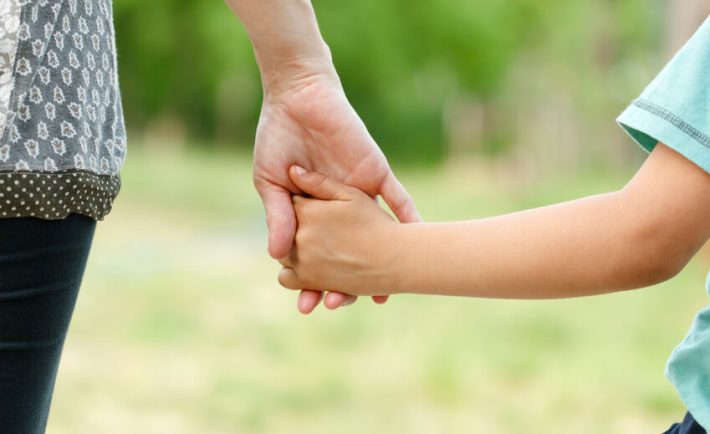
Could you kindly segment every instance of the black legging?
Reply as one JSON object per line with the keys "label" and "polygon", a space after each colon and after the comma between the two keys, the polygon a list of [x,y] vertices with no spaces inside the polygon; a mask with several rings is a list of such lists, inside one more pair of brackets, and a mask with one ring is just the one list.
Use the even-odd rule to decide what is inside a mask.
{"label": "black legging", "polygon": [[64,220],[44,220],[33,218],[0,218],[0,431],[4,434],[27,434],[44,433],[57,371],[64,341],[72,314],[95,230],[96,220],[77,214],[72,214]]}

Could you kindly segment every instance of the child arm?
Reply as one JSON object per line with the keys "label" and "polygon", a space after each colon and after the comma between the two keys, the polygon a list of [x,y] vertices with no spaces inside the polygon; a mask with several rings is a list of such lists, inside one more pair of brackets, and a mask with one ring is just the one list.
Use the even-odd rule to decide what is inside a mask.
{"label": "child arm", "polygon": [[301,176],[292,171],[293,180],[306,192],[329,201],[310,199],[295,199],[299,225],[295,250],[281,263],[285,266],[278,279],[287,288],[322,287],[357,295],[377,293],[414,293],[505,298],[557,298],[590,295],[649,286],[676,275],[710,236],[710,175],[676,152],[659,144],[633,179],[619,191],[496,217],[462,222],[399,225],[378,207],[369,205],[361,193],[311,172]]}

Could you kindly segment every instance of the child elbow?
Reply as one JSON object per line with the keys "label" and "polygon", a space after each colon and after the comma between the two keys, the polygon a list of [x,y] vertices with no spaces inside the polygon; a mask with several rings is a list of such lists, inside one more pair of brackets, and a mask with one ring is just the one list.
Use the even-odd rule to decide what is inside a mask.
{"label": "child elbow", "polygon": [[685,261],[681,261],[676,258],[669,257],[661,252],[659,253],[652,253],[647,256],[645,261],[637,269],[637,280],[634,286],[641,287],[650,286],[664,282],[674,277],[681,272],[685,265]]}
{"label": "child elbow", "polygon": [[650,286],[664,282],[674,277],[681,272],[692,256],[690,250],[679,244],[671,242],[666,237],[652,236],[642,242],[637,242],[634,249],[626,253],[632,260],[626,261],[628,265],[626,269],[627,275],[630,280],[626,286],[636,288]]}

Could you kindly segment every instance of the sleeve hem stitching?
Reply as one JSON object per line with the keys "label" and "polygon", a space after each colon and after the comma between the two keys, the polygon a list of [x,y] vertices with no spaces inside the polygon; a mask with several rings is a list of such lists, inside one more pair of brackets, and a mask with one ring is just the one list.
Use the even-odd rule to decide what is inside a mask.
{"label": "sleeve hem stitching", "polygon": [[667,121],[686,134],[710,150],[710,137],[686,122],[671,112],[647,100],[640,98],[638,98],[631,103],[638,108]]}

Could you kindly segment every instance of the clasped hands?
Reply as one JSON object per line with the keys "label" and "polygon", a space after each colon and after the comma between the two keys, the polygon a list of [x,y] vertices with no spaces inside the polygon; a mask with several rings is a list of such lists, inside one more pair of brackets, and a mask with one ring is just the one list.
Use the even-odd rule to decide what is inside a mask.
{"label": "clasped hands", "polygon": [[[270,90],[265,95],[255,141],[253,176],[254,184],[264,204],[269,235],[269,254],[287,267],[279,276],[280,282],[290,288],[302,290],[298,300],[298,309],[303,313],[310,313],[321,302],[331,310],[352,303],[359,294],[373,295],[374,302],[383,303],[388,299],[375,290],[387,288],[375,280],[378,267],[369,268],[368,263],[387,260],[369,240],[383,241],[395,223],[373,198],[380,195],[401,223],[412,223],[420,221],[414,202],[393,173],[384,155],[347,99],[336,75],[332,73],[302,74],[294,84],[279,86],[279,91]],[[300,178],[295,165],[309,170]]]}
{"label": "clasped hands", "polygon": [[[278,276],[279,283],[286,288],[294,290],[316,288],[333,291],[352,296],[371,295],[376,301],[383,300],[381,296],[388,293],[388,270],[396,256],[395,234],[399,224],[370,197],[356,188],[348,186],[319,173],[308,171],[299,166],[292,166],[289,171],[290,180],[306,195],[293,195],[292,199],[297,221],[297,230],[293,246],[289,254],[278,260],[283,267]],[[349,304],[355,300],[351,296],[345,304]]]}

